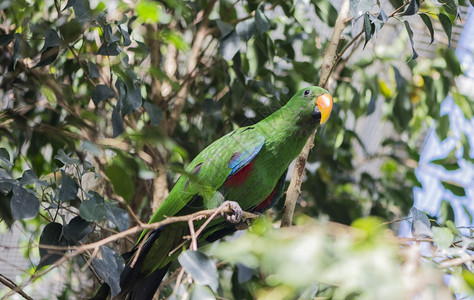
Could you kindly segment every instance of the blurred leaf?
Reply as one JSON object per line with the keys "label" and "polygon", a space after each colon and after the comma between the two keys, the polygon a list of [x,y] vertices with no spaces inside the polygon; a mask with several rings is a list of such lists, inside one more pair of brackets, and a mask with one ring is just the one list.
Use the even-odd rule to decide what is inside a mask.
{"label": "blurred leaf", "polygon": [[14,220],[19,220],[29,218],[36,216],[39,210],[40,203],[38,198],[30,191],[24,188],[16,185],[13,189],[13,196],[11,199],[10,204],[12,215]]}
{"label": "blurred leaf", "polygon": [[424,13],[420,13],[419,15],[421,18],[423,22],[424,22],[430,33],[431,40],[430,41],[430,45],[433,43],[434,39],[434,31],[433,26],[431,20],[428,15]]}
{"label": "blurred leaf", "polygon": [[62,228],[62,235],[67,241],[69,245],[78,245],[81,240],[86,236],[93,231],[92,227],[91,227],[89,222],[86,221],[79,216],[77,216],[69,221],[69,223]]}
{"label": "blurred leaf", "polygon": [[436,132],[440,141],[442,141],[446,139],[450,130],[450,122],[449,115],[446,114],[439,118],[438,123],[436,128]]}
{"label": "blurred leaf", "polygon": [[154,126],[158,126],[161,122],[163,118],[163,113],[161,109],[157,106],[150,102],[144,102],[144,104],[143,105],[148,114],[150,118],[151,124]]}
{"label": "blurred leaf", "polygon": [[127,212],[127,211],[124,210],[116,206],[109,203],[105,203],[106,211],[106,216],[109,221],[116,225],[119,230],[119,231],[123,231],[129,228],[130,222],[129,216]]}
{"label": "blurred leaf", "polygon": [[313,0],[311,1],[315,7],[315,11],[318,16],[321,20],[322,21],[330,27],[334,27],[338,14],[338,12],[331,3],[330,1],[326,0]]}
{"label": "blurred leaf", "polygon": [[372,9],[374,5],[374,1],[372,0],[350,0],[350,11],[352,15],[355,19],[359,18],[359,17]]}
{"label": "blurred leaf", "polygon": [[363,17],[364,22],[363,24],[365,36],[364,48],[370,40],[375,29],[375,27],[373,23],[370,20],[368,13],[364,14],[364,19]]}
{"label": "blurred leaf", "polygon": [[123,42],[123,46],[129,46],[131,43],[131,41],[129,33],[126,28],[123,28],[121,24],[117,24],[118,29],[122,36],[124,41]]}
{"label": "blurred leaf", "polygon": [[91,222],[99,222],[105,217],[106,213],[106,208],[105,203],[103,197],[95,192],[90,191],[91,196],[89,200],[84,200],[79,207],[80,215],[84,220]]}
{"label": "blurred leaf", "polygon": [[216,298],[212,292],[208,287],[198,284],[194,284],[193,288],[191,292],[191,296],[190,299],[193,300],[215,300]]}
{"label": "blurred leaf", "polygon": [[457,183],[452,181],[441,181],[441,183],[445,189],[449,190],[450,191],[455,195],[461,197],[465,197],[466,195],[464,187]]}
{"label": "blurred leaf", "polygon": [[454,92],[452,94],[455,103],[462,111],[466,120],[471,120],[473,116],[473,107],[472,100],[469,99],[465,96],[461,94]]}
{"label": "blurred leaf", "polygon": [[59,31],[64,41],[68,44],[69,44],[75,41],[80,37],[83,32],[81,24],[75,19],[73,19],[59,27]]}
{"label": "blurred leaf", "polygon": [[[221,39],[225,37],[234,30],[234,26],[228,23],[224,22],[221,20],[216,20],[216,23],[218,27],[221,32]],[[237,25],[238,27],[238,24]]]}
{"label": "blurred leaf", "polygon": [[455,216],[453,208],[450,202],[446,200],[442,200],[441,202],[440,209],[440,223],[444,225],[448,222],[446,221],[455,221]]}
{"label": "blurred leaf", "polygon": [[425,238],[427,237],[432,239],[433,235],[430,222],[428,218],[424,212],[417,209],[417,208],[413,207],[410,211],[412,216],[412,221],[411,232],[413,237],[418,238]]}
{"label": "blurred leaf", "polygon": [[123,123],[123,119],[116,106],[113,110],[112,115],[112,120],[111,118],[113,129],[113,137],[116,137],[122,133],[125,129]]}
{"label": "blurred leaf", "polygon": [[105,172],[110,180],[114,188],[114,192],[121,196],[129,203],[133,196],[135,192],[135,185],[132,179],[122,167],[116,164],[113,164],[106,167]]}
{"label": "blurred leaf", "polygon": [[63,151],[65,150],[60,149],[56,155],[55,154],[54,159],[56,159],[62,162],[63,164],[68,165],[72,165],[79,164],[81,163],[79,159],[75,158],[70,158],[70,156]]}
{"label": "blurred leaf", "polygon": [[88,68],[89,78],[93,79],[98,78],[99,78],[100,75],[99,70],[96,65],[96,64],[90,61],[88,61]]}
{"label": "blurred leaf", "polygon": [[438,159],[431,161],[431,163],[442,166],[448,171],[451,171],[458,170],[460,167],[458,163],[458,159],[456,158],[455,153],[456,149],[454,149],[444,158]]}
{"label": "blurred leaf", "polygon": [[96,85],[92,93],[92,97],[91,97],[96,107],[99,103],[101,101],[115,97],[115,93],[112,89],[105,85],[101,84],[97,85]]}
{"label": "blurred leaf", "polygon": [[21,59],[26,58],[31,56],[32,52],[31,46],[26,42],[21,34],[15,33],[15,39],[13,49],[13,68],[15,69],[17,63],[19,59]]}
{"label": "blurred leaf", "polygon": [[251,18],[238,23],[235,28],[235,33],[236,31],[237,35],[247,42],[254,34],[256,30],[256,25],[255,18]]}
{"label": "blurred leaf", "polygon": [[405,16],[410,16],[415,14],[418,12],[420,4],[419,5],[419,0],[410,0],[410,2],[407,8],[403,14]]}
{"label": "blurred leaf", "polygon": [[98,55],[113,56],[117,56],[122,50],[118,44],[116,43],[118,42],[107,43],[109,42],[104,42],[100,47],[97,52]]}
{"label": "blurred leaf", "polygon": [[83,24],[91,20],[90,11],[90,5],[88,0],[75,0],[72,6],[75,14],[76,19],[82,24]]}
{"label": "blurred leaf", "polygon": [[216,293],[219,285],[217,269],[214,263],[208,256],[203,253],[199,251],[194,251],[188,250],[183,252],[179,255],[178,260],[181,265],[187,273],[191,275],[196,282],[201,285],[206,285],[210,287]]}
{"label": "blurred leaf", "polygon": [[452,15],[457,17],[459,13],[459,8],[457,2],[457,0],[439,0],[439,3],[441,3],[446,11],[448,13]]}
{"label": "blurred leaf", "polygon": [[34,68],[48,65],[55,61],[59,53],[59,51],[60,47],[58,46],[54,47],[52,47],[48,48],[41,53],[40,61],[32,68]]}
{"label": "blurred leaf", "polygon": [[13,41],[14,35],[12,34],[0,34],[0,46],[6,46],[11,43],[12,39]]}
{"label": "blurred leaf", "polygon": [[466,134],[462,132],[461,141],[463,149],[463,156],[461,157],[467,161],[471,161],[471,149],[469,140]]}
{"label": "blurred leaf", "polygon": [[105,246],[101,246],[101,258],[103,259],[93,258],[92,265],[98,276],[109,285],[111,292],[111,297],[114,297],[118,295],[120,291],[120,275],[125,266],[124,259],[117,253],[113,250]]}
{"label": "blurred leaf", "polygon": [[[12,161],[11,163],[10,160],[10,156],[8,151],[4,148],[0,148],[0,168],[3,168],[9,170],[13,165]],[[0,169],[1,170],[0,172],[4,171]],[[1,174],[0,177],[1,178],[2,178]]]}
{"label": "blurred leaf", "polygon": [[140,0],[136,6],[136,12],[139,17],[140,18],[146,23],[151,24],[158,23],[160,17],[161,11],[160,7],[157,2],[146,0]]}
{"label": "blurred leaf", "polygon": [[220,47],[219,51],[223,57],[227,61],[231,60],[240,49],[240,45],[241,41],[238,35],[235,31],[231,31],[233,32],[222,39],[220,43]]}
{"label": "blurred leaf", "polygon": [[61,238],[62,234],[62,225],[55,222],[51,222],[45,226],[40,236],[39,243],[40,262],[37,268],[37,270],[44,266],[52,264],[61,258],[66,252],[65,250],[55,250],[43,248],[40,245],[60,246],[66,246],[65,241]]}
{"label": "blurred leaf", "polygon": [[47,182],[43,181],[40,181],[34,171],[30,169],[26,170],[25,170],[23,174],[20,182],[22,186],[26,186],[28,185],[40,183],[38,184],[42,185],[47,185]]}
{"label": "blurred leaf", "polygon": [[78,189],[78,185],[75,179],[74,179],[68,175],[61,168],[61,186],[59,194],[59,198],[61,202],[66,202],[74,199],[77,197]]}
{"label": "blurred leaf", "polygon": [[447,14],[442,13],[440,13],[437,15],[445,33],[448,38],[448,48],[452,47],[451,46],[452,25],[451,19],[446,15]]}
{"label": "blurred leaf", "polygon": [[256,10],[255,13],[255,23],[258,34],[261,34],[267,32],[271,27],[271,23],[269,19],[267,17],[264,12],[264,5],[261,4]]}
{"label": "blurred leaf", "polygon": [[45,34],[45,42],[41,51],[44,51],[49,48],[53,47],[60,46],[61,41],[59,37],[59,36],[55,30],[50,28],[50,29],[47,30]]}
{"label": "blurred leaf", "polygon": [[406,21],[404,21],[405,27],[408,34],[412,49],[413,53],[413,54],[410,60],[415,60],[418,56],[417,52],[416,51],[414,46],[413,35],[413,31],[412,31],[410,26],[408,22]]}
{"label": "blurred leaf", "polygon": [[445,227],[434,227],[432,228],[433,234],[433,239],[435,243],[438,247],[442,249],[446,249],[450,247],[453,241],[454,237],[453,233],[447,228]]}

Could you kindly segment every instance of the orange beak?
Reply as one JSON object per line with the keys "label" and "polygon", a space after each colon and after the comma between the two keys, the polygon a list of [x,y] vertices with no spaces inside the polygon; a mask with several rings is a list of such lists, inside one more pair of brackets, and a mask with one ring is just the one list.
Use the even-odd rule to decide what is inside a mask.
{"label": "orange beak", "polygon": [[327,120],[329,117],[332,110],[333,102],[332,96],[326,93],[321,95],[316,99],[315,105],[316,103],[315,108],[313,112],[313,116],[319,114],[320,116],[320,124],[324,124]]}

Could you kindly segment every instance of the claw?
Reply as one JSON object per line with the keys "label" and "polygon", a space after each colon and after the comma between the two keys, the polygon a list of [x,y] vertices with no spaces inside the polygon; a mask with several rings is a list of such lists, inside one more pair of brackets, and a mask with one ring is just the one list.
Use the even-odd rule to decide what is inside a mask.
{"label": "claw", "polygon": [[225,219],[228,222],[232,224],[236,224],[240,223],[242,219],[243,211],[238,203],[234,201],[230,201],[228,200],[222,203],[223,206],[226,205],[233,211],[229,213],[223,213],[222,215]]}

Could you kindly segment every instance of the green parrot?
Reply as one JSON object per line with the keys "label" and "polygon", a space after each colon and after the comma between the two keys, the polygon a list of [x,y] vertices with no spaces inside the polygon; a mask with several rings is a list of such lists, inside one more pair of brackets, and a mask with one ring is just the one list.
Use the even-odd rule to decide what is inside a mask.
{"label": "green parrot", "polygon": [[[231,203],[236,215],[226,220],[219,218],[212,221],[197,239],[200,244],[214,241],[237,230],[234,219],[238,220],[242,210],[256,213],[260,213],[273,206],[282,195],[288,166],[298,156],[310,135],[317,126],[326,122],[332,109],[333,99],[327,91],[319,87],[308,87],[297,92],[283,107],[255,125],[240,128],[231,132],[214,142],[197,155],[177,181],[169,195],[151,218],[150,223],[161,221],[166,217],[184,215],[206,209],[218,208],[225,200],[236,201]],[[184,221],[163,226],[147,235],[143,232],[133,250],[124,256],[127,264],[120,278],[121,291],[119,297],[126,299],[152,299],[171,263],[176,260],[182,249],[183,236],[190,234],[188,224]],[[146,235],[147,239],[135,259],[139,243]],[[134,267],[129,266],[135,258]]]}

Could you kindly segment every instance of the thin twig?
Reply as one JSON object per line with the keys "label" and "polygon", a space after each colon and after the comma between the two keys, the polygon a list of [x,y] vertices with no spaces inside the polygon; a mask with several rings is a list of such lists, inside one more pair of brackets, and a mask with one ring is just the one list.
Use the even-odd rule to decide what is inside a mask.
{"label": "thin twig", "polygon": [[23,297],[24,298],[29,300],[33,300],[33,298],[32,298],[28,295],[18,286],[11,280],[2,274],[0,274],[0,283],[1,283],[12,290],[13,292],[17,293]]}

